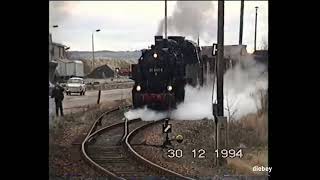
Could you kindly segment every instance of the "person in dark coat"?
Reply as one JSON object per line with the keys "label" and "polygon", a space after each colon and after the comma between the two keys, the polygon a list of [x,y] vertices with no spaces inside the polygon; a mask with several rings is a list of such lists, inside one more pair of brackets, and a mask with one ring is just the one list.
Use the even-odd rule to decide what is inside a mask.
{"label": "person in dark coat", "polygon": [[61,87],[57,82],[56,85],[52,91],[52,93],[51,98],[55,98],[56,111],[56,115],[59,116],[59,111],[60,109],[60,114],[61,116],[65,115],[63,113],[63,109],[62,102],[64,98],[64,89],[65,88]]}

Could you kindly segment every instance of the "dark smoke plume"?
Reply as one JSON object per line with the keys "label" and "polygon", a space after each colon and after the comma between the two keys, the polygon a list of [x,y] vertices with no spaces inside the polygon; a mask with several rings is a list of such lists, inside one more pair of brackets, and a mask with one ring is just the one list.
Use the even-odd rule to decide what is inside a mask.
{"label": "dark smoke plume", "polygon": [[[193,40],[196,40],[199,34],[202,37],[206,38],[211,37],[215,35],[216,27],[216,22],[213,18],[216,13],[213,3],[210,1],[177,1],[175,7],[174,11],[172,15],[167,17],[167,25],[168,35],[174,35],[191,36]],[[164,35],[164,19],[162,19],[160,23],[158,28],[157,35]]]}

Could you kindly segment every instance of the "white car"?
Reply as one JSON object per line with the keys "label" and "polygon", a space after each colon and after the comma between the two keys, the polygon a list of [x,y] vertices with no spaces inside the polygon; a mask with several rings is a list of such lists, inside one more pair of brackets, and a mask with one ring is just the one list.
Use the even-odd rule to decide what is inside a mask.
{"label": "white car", "polygon": [[70,78],[67,83],[65,89],[67,95],[71,95],[71,93],[80,93],[80,95],[85,95],[86,90],[86,86],[84,82],[83,78],[73,77],[74,78]]}

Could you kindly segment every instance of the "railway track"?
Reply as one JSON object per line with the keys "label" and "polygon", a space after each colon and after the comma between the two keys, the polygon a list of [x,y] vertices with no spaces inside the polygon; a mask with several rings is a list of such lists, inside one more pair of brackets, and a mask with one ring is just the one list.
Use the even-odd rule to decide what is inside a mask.
{"label": "railway track", "polygon": [[[160,166],[144,158],[133,149],[130,142],[138,132],[149,126],[154,125],[162,121],[156,121],[148,122],[139,120],[141,119],[136,119],[126,122],[125,121],[106,126],[99,129],[97,129],[103,122],[105,116],[109,116],[113,113],[117,113],[121,108],[117,108],[110,111],[103,113],[93,124],[86,137],[82,143],[81,150],[83,157],[96,169],[105,174],[112,179],[144,179],[147,177],[166,179],[192,179]],[[129,125],[131,132],[126,128]]]}

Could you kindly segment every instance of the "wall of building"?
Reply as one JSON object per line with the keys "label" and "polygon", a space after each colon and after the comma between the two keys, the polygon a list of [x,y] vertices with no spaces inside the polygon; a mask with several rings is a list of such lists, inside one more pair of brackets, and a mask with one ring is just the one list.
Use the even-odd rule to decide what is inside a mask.
{"label": "wall of building", "polygon": [[53,61],[52,60],[52,52],[51,54],[52,46],[52,36],[53,35],[49,34],[49,62]]}
{"label": "wall of building", "polygon": [[53,45],[53,58],[57,58],[64,59],[65,57],[65,52],[64,47],[59,46],[55,45]]}

